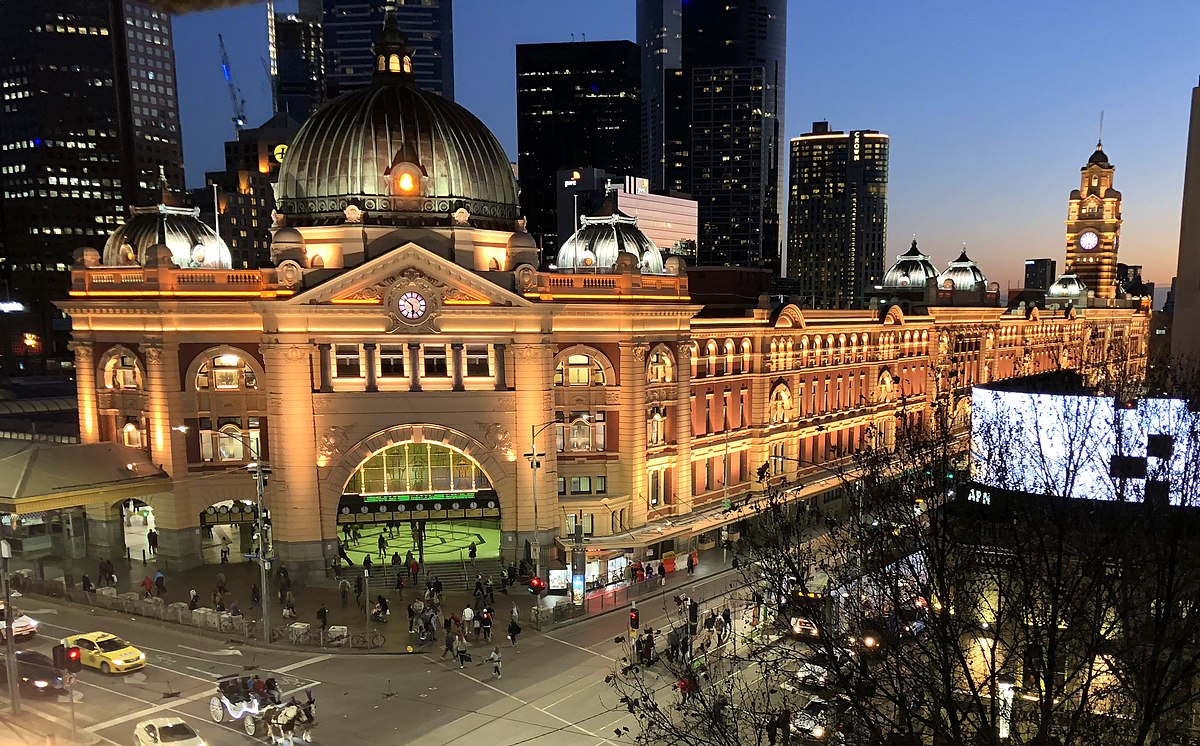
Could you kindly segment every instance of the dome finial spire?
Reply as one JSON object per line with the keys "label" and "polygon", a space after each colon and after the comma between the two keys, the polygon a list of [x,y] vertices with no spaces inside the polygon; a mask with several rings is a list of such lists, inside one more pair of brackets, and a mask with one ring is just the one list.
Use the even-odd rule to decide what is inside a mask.
{"label": "dome finial spire", "polygon": [[400,28],[394,3],[388,2],[385,6],[384,25],[372,48],[376,60],[375,79],[410,79],[412,73],[411,50],[403,33]]}

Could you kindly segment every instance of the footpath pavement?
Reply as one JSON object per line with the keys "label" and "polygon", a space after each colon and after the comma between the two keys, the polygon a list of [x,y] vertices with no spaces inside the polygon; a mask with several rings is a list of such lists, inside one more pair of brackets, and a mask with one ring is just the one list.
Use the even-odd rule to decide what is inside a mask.
{"label": "footpath pavement", "polygon": [[[328,611],[328,624],[348,626],[351,636],[377,629],[386,639],[383,647],[369,652],[396,653],[414,651],[425,652],[442,644],[442,632],[439,627],[438,642],[421,644],[408,632],[407,605],[425,593],[424,573],[418,588],[406,587],[402,590],[374,588],[370,592],[368,606],[381,594],[388,600],[391,613],[388,623],[371,622],[353,593],[354,575],[346,575],[352,589],[344,606],[336,585],[302,586],[295,583],[290,587],[298,620],[319,629],[317,612],[323,605]],[[175,573],[164,572],[166,589],[164,603],[187,602],[193,588],[198,593],[201,607],[212,607],[219,574],[223,574],[225,582],[224,604],[227,609],[236,602],[247,620],[261,620],[261,607],[251,604],[251,590],[259,581],[258,566],[249,562],[206,565]],[[577,614],[575,620],[627,608],[629,599],[640,600],[655,594],[679,593],[730,569],[733,555],[724,558],[719,548],[699,552],[699,561],[693,575],[681,567],[660,584],[658,577],[640,584],[620,583],[588,593],[590,614]],[[498,584],[493,588],[494,638],[503,640],[514,605],[524,635],[536,634],[530,613],[537,604],[547,609],[565,600],[563,596],[546,595],[534,597],[522,582],[503,593]],[[118,593],[140,590],[144,578],[153,580],[159,569],[152,556],[144,566],[141,561],[113,560]],[[45,559],[41,568],[47,581],[65,575],[73,579],[76,588],[86,573],[94,584],[99,571],[97,560],[71,561]],[[442,610],[458,616],[475,601],[471,588],[444,587]],[[269,610],[273,628],[284,623],[276,573],[271,574],[272,595]],[[16,570],[30,567],[27,563],[13,562]],[[327,648],[327,652],[350,651],[343,648]],[[429,575],[437,575],[436,565],[428,568]]]}

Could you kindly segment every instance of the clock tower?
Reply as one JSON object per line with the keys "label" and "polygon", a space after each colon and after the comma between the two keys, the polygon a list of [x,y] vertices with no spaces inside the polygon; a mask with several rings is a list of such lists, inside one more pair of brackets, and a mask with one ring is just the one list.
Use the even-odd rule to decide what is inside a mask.
{"label": "clock tower", "polygon": [[1081,186],[1070,194],[1066,234],[1066,272],[1075,274],[1097,298],[1115,298],[1117,291],[1116,267],[1121,219],[1121,193],[1112,187],[1114,170],[1098,141],[1095,151],[1081,170]]}

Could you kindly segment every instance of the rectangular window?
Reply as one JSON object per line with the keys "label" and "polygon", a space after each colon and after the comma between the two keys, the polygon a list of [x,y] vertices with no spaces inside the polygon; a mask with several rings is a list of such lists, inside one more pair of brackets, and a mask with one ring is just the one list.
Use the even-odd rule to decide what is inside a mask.
{"label": "rectangular window", "polygon": [[449,369],[445,345],[429,345],[423,347],[424,353],[423,364],[423,374],[425,378],[444,377],[449,377]]}
{"label": "rectangular window", "polygon": [[566,535],[569,536],[573,535],[575,530],[575,526],[578,520],[577,514],[571,513],[565,514],[565,521]]}
{"label": "rectangular window", "polygon": [[488,345],[466,345],[465,351],[466,363],[466,377],[487,377],[491,375],[489,360]]}
{"label": "rectangular window", "polygon": [[381,377],[390,378],[403,377],[405,373],[405,345],[379,345],[379,364]]}
{"label": "rectangular window", "polygon": [[592,416],[592,429],[594,450],[598,451],[602,451],[606,450],[606,415],[604,411],[597,411]]}
{"label": "rectangular window", "polygon": [[566,494],[566,479],[563,477],[557,477],[557,494],[561,496]]}
{"label": "rectangular window", "polygon": [[362,377],[360,357],[360,349],[358,345],[344,345],[340,344],[335,346],[335,378],[358,378]]}
{"label": "rectangular window", "polygon": [[571,477],[569,481],[570,487],[570,494],[574,495],[585,494],[591,494],[592,489],[591,484],[591,477]]}
{"label": "rectangular window", "polygon": [[586,536],[592,536],[594,532],[593,514],[589,513],[585,513],[583,516],[583,534]]}
{"label": "rectangular window", "polygon": [[654,507],[660,504],[662,497],[662,483],[663,471],[652,471],[649,475],[650,506]]}
{"label": "rectangular window", "polygon": [[596,494],[607,494],[607,481],[606,476],[596,476],[593,481]]}

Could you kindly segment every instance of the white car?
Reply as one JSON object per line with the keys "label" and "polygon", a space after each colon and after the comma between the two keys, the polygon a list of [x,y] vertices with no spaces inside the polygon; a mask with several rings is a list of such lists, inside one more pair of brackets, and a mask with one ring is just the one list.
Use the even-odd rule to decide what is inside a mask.
{"label": "white car", "polygon": [[183,720],[176,717],[148,719],[139,723],[135,727],[134,735],[137,746],[157,746],[161,744],[171,744],[175,746],[206,746],[205,742],[194,729]]}
{"label": "white car", "polygon": [[[37,634],[38,622],[20,611],[21,610],[14,605],[13,635],[15,639],[25,639]],[[0,600],[0,641],[6,641],[7,627],[5,621],[5,608],[3,600]],[[13,597],[14,599],[20,595],[14,592]]]}
{"label": "white car", "polygon": [[830,726],[830,721],[833,713],[831,705],[825,700],[815,696],[794,715],[791,725],[791,732],[810,741],[827,742],[837,740],[839,735]]}
{"label": "white car", "polygon": [[801,664],[797,671],[797,679],[800,684],[804,686],[815,687],[827,687],[834,679],[833,673],[827,668],[816,663],[806,661]]}

